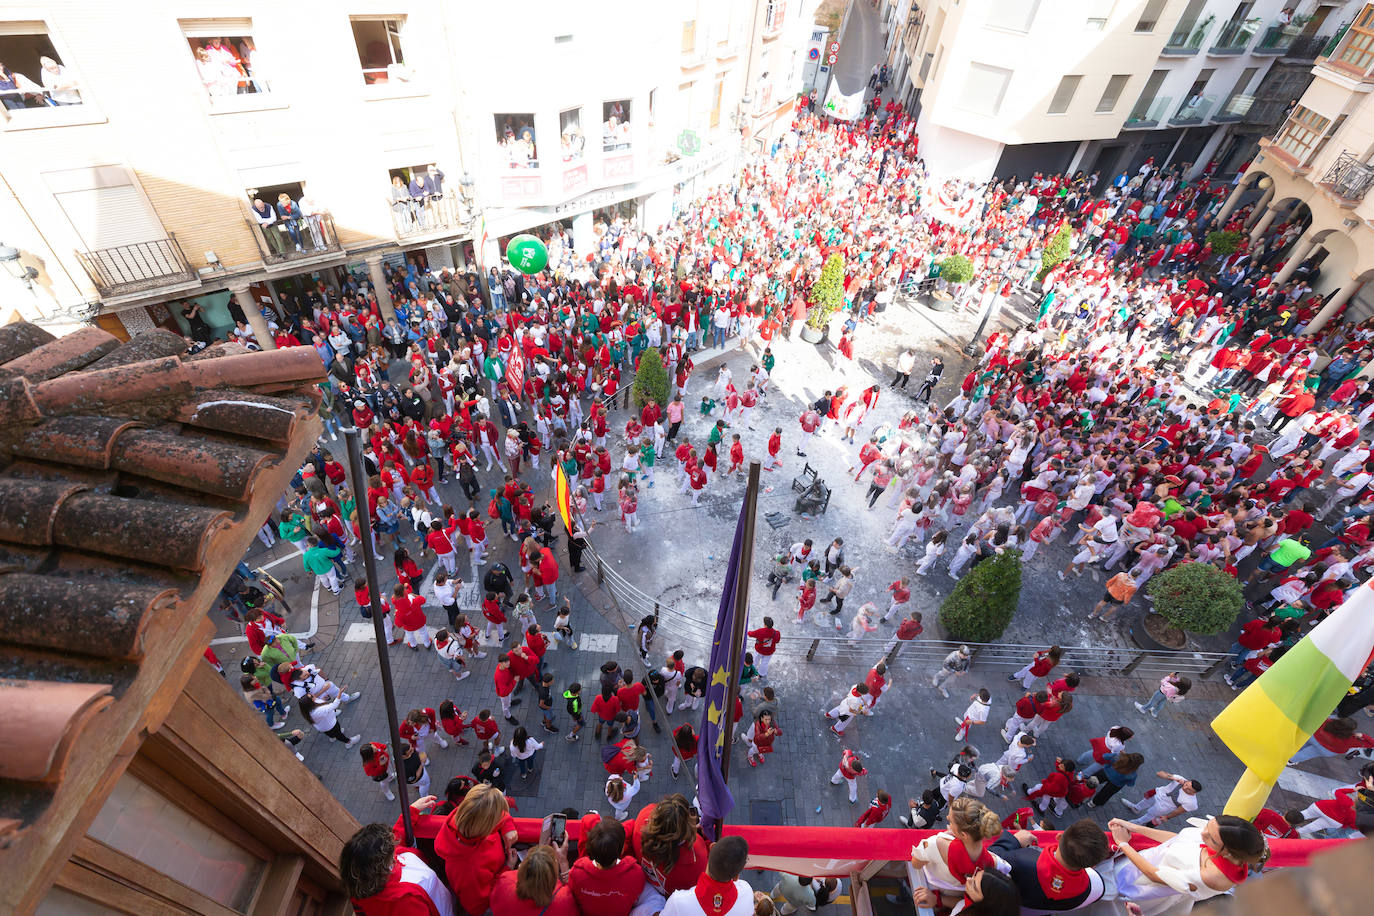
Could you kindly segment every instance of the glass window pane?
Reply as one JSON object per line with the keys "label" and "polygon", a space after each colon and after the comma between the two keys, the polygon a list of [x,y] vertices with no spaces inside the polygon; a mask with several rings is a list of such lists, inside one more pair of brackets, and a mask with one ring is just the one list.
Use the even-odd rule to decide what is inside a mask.
{"label": "glass window pane", "polygon": [[1070,106],[1080,83],[1082,79],[1082,75],[1065,75],[1061,80],[1048,109],[1048,113],[1057,114],[1066,112]]}
{"label": "glass window pane", "polygon": [[228,907],[244,913],[266,869],[266,863],[178,807],[138,779],[126,773],[117,784],[88,831],[88,836]]}
{"label": "glass window pane", "polygon": [[1012,75],[1011,70],[978,63],[970,63],[960,102],[961,107],[984,115],[995,116],[999,111]]}

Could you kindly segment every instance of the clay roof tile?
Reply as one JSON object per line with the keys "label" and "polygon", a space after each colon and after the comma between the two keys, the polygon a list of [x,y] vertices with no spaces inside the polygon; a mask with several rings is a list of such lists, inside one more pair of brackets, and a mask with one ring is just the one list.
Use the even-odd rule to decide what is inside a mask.
{"label": "clay roof tile", "polygon": [[136,659],[143,655],[141,635],[155,607],[169,607],[177,600],[178,590],[166,583],[111,576],[14,573],[0,576],[0,627],[9,643],[106,658]]}
{"label": "clay roof tile", "polygon": [[275,457],[267,452],[195,436],[184,436],[157,429],[140,429],[127,432],[116,442],[112,464],[116,469],[204,492],[240,500],[247,498],[250,485],[259,468]]}
{"label": "clay roof tile", "polygon": [[214,531],[231,521],[230,513],[220,510],[86,492],[67,498],[59,507],[52,525],[53,544],[138,560],[154,565],[194,571],[203,566],[208,545]]}
{"label": "clay roof tile", "polygon": [[233,434],[237,436],[259,438],[274,442],[290,441],[298,422],[309,412],[310,403],[299,398],[279,398],[229,389],[213,389],[198,395],[175,413],[172,418],[191,425]]}
{"label": "clay roof tile", "polygon": [[0,370],[27,377],[31,383],[50,379],[86,366],[119,347],[119,340],[104,330],[89,326],[78,329],[70,334],[53,340],[31,351],[0,366]]}
{"label": "clay roof tile", "polygon": [[120,418],[81,416],[55,417],[23,432],[10,447],[11,452],[22,457],[51,460],[80,467],[104,470],[109,468],[116,439],[125,431],[139,425],[137,421]]}
{"label": "clay roof tile", "polygon": [[224,386],[251,388],[258,385],[309,380],[321,381],[324,377],[323,363],[318,353],[311,347],[292,347],[273,351],[251,352],[195,361],[185,364],[188,379],[195,388],[216,388]]}
{"label": "clay roof tile", "polygon": [[45,546],[54,543],[54,527],[60,507],[68,498],[84,489],[85,484],[65,482],[48,482],[19,478],[1,478],[0,483],[0,540],[31,546]]}
{"label": "clay roof tile", "polygon": [[65,768],[67,758],[81,731],[90,719],[112,703],[108,685],[4,680],[0,682],[0,720],[7,735],[20,737],[9,743],[5,753],[0,755],[0,779],[11,779],[24,782],[51,783],[59,780]]}
{"label": "clay roof tile", "polygon": [[74,373],[37,384],[33,390],[33,399],[43,413],[50,416],[76,413],[99,412],[129,403],[187,396],[192,389],[180,360],[174,356],[100,370]]}
{"label": "clay roof tile", "polygon": [[0,365],[14,360],[35,349],[56,339],[52,334],[39,326],[24,322],[0,325]]}
{"label": "clay roof tile", "polygon": [[172,332],[161,328],[156,328],[139,333],[87,367],[88,370],[98,370],[117,367],[133,363],[181,355],[186,349],[185,339]]}

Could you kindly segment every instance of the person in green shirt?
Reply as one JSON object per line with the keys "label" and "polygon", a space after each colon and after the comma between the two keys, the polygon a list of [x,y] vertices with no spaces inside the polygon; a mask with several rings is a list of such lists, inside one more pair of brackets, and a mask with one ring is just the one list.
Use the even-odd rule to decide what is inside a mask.
{"label": "person in green shirt", "polygon": [[263,649],[259,657],[259,664],[255,674],[259,682],[266,686],[273,683],[282,683],[279,681],[273,682],[271,675],[282,663],[294,663],[298,661],[301,648],[297,637],[285,632],[275,635]]}
{"label": "person in green shirt", "polygon": [[296,511],[281,513],[278,529],[278,533],[281,538],[290,542],[299,548],[309,535],[309,531],[306,525],[305,517]]}
{"label": "person in green shirt", "polygon": [[1299,562],[1307,560],[1311,555],[1311,549],[1300,541],[1285,537],[1274,545],[1268,556],[1262,559],[1248,580],[1247,585],[1252,583],[1258,578],[1266,578],[1275,573],[1289,568]]}
{"label": "person in green shirt", "polygon": [[776,362],[775,358],[772,353],[770,347],[765,347],[761,360],[765,372],[766,372],[770,377]]}
{"label": "person in green shirt", "polygon": [[754,662],[754,658],[752,653],[745,653],[743,664],[740,673],[740,678],[739,682],[740,686],[746,686],[759,676],[759,672]]}
{"label": "person in green shirt", "polygon": [[646,437],[642,442],[639,452],[639,465],[641,477],[648,482],[648,488],[654,488],[653,470],[656,459],[656,453],[651,440]]}
{"label": "person in green shirt", "polygon": [[334,565],[334,559],[340,555],[339,549],[322,546],[316,537],[312,536],[305,539],[306,547],[301,558],[306,571],[315,575],[317,584],[322,584],[337,596],[340,592],[340,585],[337,572]]}
{"label": "person in green shirt", "polygon": [[708,436],[706,447],[711,448],[717,445],[722,441],[724,432],[726,425],[724,420],[717,420],[715,425],[712,428]]}

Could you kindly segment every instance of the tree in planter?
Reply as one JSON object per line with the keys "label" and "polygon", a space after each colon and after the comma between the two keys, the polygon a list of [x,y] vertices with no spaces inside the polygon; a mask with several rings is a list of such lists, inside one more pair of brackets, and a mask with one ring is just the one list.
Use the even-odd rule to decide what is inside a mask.
{"label": "tree in planter", "polygon": [[1206,242],[1216,257],[1225,258],[1236,252],[1241,245],[1242,233],[1234,230],[1218,230],[1210,232],[1206,235]]}
{"label": "tree in planter", "polygon": [[974,279],[975,271],[972,263],[967,257],[957,254],[949,256],[942,261],[940,267],[939,277],[952,285],[961,285],[969,283]]}
{"label": "tree in planter", "polygon": [[972,642],[990,642],[1000,638],[1013,618],[1018,605],[1022,579],[1021,552],[1015,549],[1009,549],[977,564],[967,572],[941,606],[939,613],[940,622],[953,638]]}
{"label": "tree in planter", "polygon": [[1154,598],[1155,612],[1173,628],[1203,635],[1215,635],[1230,629],[1244,605],[1243,589],[1235,578],[1210,563],[1188,562],[1180,564],[1153,577],[1148,584],[1148,594]]}
{"label": "tree in planter", "polygon": [[657,348],[649,347],[641,354],[632,387],[634,404],[641,409],[652,399],[662,406],[668,405],[670,391],[668,375],[663,363],[660,352]]}
{"label": "tree in planter", "polygon": [[1048,273],[1069,256],[1072,242],[1072,231],[1068,223],[1063,223],[1047,245],[1044,250],[1041,257],[1041,266],[1036,275],[1036,280],[1042,282]]}
{"label": "tree in planter", "polygon": [[844,306],[844,286],[845,264],[843,255],[836,253],[828,257],[816,282],[811,288],[809,297],[810,307],[806,323],[812,329],[821,332],[826,330],[834,313]]}

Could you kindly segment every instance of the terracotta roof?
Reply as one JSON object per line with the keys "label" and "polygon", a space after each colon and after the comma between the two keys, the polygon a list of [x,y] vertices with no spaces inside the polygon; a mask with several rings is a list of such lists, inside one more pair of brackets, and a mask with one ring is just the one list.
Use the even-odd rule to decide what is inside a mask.
{"label": "terracotta roof", "polygon": [[308,346],[255,354],[228,343],[186,358],[182,339],[164,330],[146,332],[125,343],[94,327],[58,339],[32,324],[0,326],[0,847],[8,845],[44,812],[88,726],[113,713],[155,646],[146,644],[154,625],[198,614],[222,582],[201,583],[210,557],[222,570],[225,551],[242,550],[274,500],[254,497],[260,482],[274,488],[273,498],[294,470],[282,460],[317,433],[315,382],[323,378],[322,361]]}

